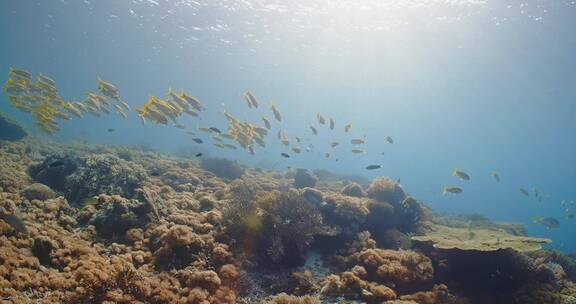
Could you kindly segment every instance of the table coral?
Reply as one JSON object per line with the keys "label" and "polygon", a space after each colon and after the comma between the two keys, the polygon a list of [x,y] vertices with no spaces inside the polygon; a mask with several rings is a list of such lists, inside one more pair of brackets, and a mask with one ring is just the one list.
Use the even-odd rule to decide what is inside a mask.
{"label": "table coral", "polygon": [[412,240],[420,242],[431,242],[435,248],[446,249],[476,250],[481,251],[494,251],[502,249],[511,248],[520,251],[533,251],[541,249],[542,244],[550,243],[551,240],[544,238],[538,238],[512,235],[501,229],[477,228],[459,228],[427,223],[425,235],[413,236]]}

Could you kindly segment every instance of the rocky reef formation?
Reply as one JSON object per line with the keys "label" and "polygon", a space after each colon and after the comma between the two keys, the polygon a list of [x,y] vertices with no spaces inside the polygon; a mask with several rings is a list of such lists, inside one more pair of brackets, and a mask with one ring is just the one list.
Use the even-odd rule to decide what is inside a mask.
{"label": "rocky reef formation", "polygon": [[297,168],[294,177],[294,187],[300,189],[308,187],[315,187],[315,186],[317,182],[317,177],[313,175],[313,173],[306,169],[301,168]]}
{"label": "rocky reef formation", "polygon": [[43,184],[38,183],[34,183],[24,188],[21,192],[21,196],[26,199],[31,201],[32,200],[46,200],[55,198],[57,195],[51,188]]}
{"label": "rocky reef formation", "polygon": [[16,122],[12,120],[0,113],[0,140],[13,141],[17,141],[23,139],[27,136],[27,133],[22,126],[21,126]]}
{"label": "rocky reef formation", "polygon": [[141,165],[128,162],[112,154],[96,154],[84,158],[81,167],[72,174],[66,177],[66,197],[73,203],[77,203],[83,199],[100,194],[119,195],[126,197],[132,197],[136,188],[142,185],[147,177],[145,170]]}
{"label": "rocky reef formation", "polygon": [[482,217],[452,218],[435,216],[397,183],[385,176],[369,182],[348,179],[320,171],[317,184],[293,182],[296,174],[242,168],[234,162],[218,160],[211,164],[138,150],[103,146],[59,145],[26,140],[0,144],[0,205],[3,216],[0,220],[0,297],[12,303],[301,303],[328,303],[353,302],[398,304],[531,303],[570,303],[576,295],[573,279],[574,265],[572,257],[538,247],[547,240],[529,238],[519,225],[493,223]]}
{"label": "rocky reef formation", "polygon": [[80,165],[80,159],[75,154],[71,153],[60,152],[58,153],[51,154],[45,157],[42,162],[30,165],[28,171],[33,180],[46,185],[59,192],[64,192],[67,190],[65,186],[66,180],[67,177],[77,170]]}
{"label": "rocky reef formation", "polygon": [[232,180],[240,177],[244,174],[244,170],[237,162],[222,158],[205,158],[201,160],[201,167],[206,170],[212,173],[221,178]]}

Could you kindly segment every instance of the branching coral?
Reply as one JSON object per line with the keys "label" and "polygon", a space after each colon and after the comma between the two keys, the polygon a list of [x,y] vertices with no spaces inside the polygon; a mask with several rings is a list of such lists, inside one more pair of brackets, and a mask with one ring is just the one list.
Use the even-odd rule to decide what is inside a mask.
{"label": "branching coral", "polygon": [[369,303],[380,303],[383,301],[396,299],[397,295],[392,289],[384,285],[373,282],[365,281],[366,271],[360,267],[356,267],[353,271],[344,272],[339,275],[331,275],[325,278],[321,292],[323,295],[330,296],[344,296],[354,298],[360,298]]}
{"label": "branching coral", "polygon": [[278,196],[278,201],[265,214],[262,221],[263,225],[262,232],[259,237],[261,245],[265,248],[269,258],[272,262],[280,264],[285,263],[289,265],[297,265],[302,263],[306,251],[312,243],[315,235],[319,234],[322,230],[323,226],[323,219],[321,214],[317,207],[306,200],[300,191],[292,190],[287,192],[281,192]]}
{"label": "branching coral", "polygon": [[[417,290],[427,285],[432,281],[434,273],[431,260],[422,254],[413,251],[401,250],[388,250],[375,248],[375,241],[371,239],[368,232],[359,233],[357,240],[350,243],[348,250],[344,252],[344,256],[336,257],[334,262],[339,268],[348,269],[339,275],[331,275],[325,278],[321,292],[326,295],[337,296],[345,296],[349,298],[355,298],[360,297],[364,300],[371,303],[379,303],[383,301],[396,299],[398,292]],[[386,286],[395,286],[394,290]]]}
{"label": "branching coral", "polygon": [[160,267],[174,268],[182,268],[194,262],[206,258],[206,240],[193,232],[192,228],[182,225],[175,225],[169,228],[162,226],[157,227],[152,233],[153,238],[152,243],[156,243],[154,254],[155,264]]}
{"label": "branching coral", "polygon": [[393,282],[396,286],[405,288],[424,283],[430,282],[433,277],[433,267],[430,259],[423,255],[412,251],[402,250],[367,249],[360,252],[349,257],[352,261],[358,265],[364,266],[370,273],[374,273],[379,281],[384,282]]}

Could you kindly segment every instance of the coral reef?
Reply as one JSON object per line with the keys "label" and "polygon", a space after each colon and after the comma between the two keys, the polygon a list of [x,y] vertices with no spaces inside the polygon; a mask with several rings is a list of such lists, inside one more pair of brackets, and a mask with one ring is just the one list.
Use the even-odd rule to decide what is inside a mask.
{"label": "coral reef", "polygon": [[118,195],[129,198],[133,196],[136,188],[140,187],[147,177],[146,173],[142,166],[123,160],[112,154],[95,154],[85,158],[81,167],[74,173],[66,177],[65,183],[66,189],[66,197],[74,204],[75,204],[86,198],[101,194]]}
{"label": "coral reef", "polygon": [[330,193],[320,197],[325,203],[321,208],[325,216],[327,223],[339,227],[343,235],[354,237],[358,234],[366,221],[370,211],[368,207],[371,203],[370,199],[345,196],[338,193]]}
{"label": "coral reef", "polygon": [[203,169],[212,173],[221,178],[232,180],[240,177],[244,174],[244,170],[237,162],[233,161],[223,158],[203,158],[200,164]]}
{"label": "coral reef", "polygon": [[272,297],[270,301],[267,303],[272,304],[320,304],[321,302],[319,298],[317,297],[309,296],[305,296],[301,297],[289,295],[285,293],[281,293]]}
{"label": "coral reef", "polygon": [[312,188],[316,185],[317,181],[317,179],[309,170],[301,168],[297,168],[294,177],[294,187],[299,189],[308,187],[312,187]]}
{"label": "coral reef", "polygon": [[576,281],[576,254],[568,254],[548,249],[544,250],[530,252],[529,256],[533,258],[538,259],[546,263],[555,263],[561,265],[567,276],[571,281]]}
{"label": "coral reef", "polygon": [[43,184],[38,183],[34,183],[24,188],[21,192],[22,197],[28,200],[46,200],[55,198],[57,195],[51,188]]}
{"label": "coral reef", "polygon": [[420,242],[431,242],[435,248],[446,249],[455,249],[485,251],[496,251],[502,249],[512,248],[518,251],[533,251],[541,249],[542,244],[550,243],[552,241],[548,239],[512,235],[498,228],[461,228],[451,227],[428,223],[426,226],[426,231],[424,235],[418,236],[413,236],[412,240]]}
{"label": "coral reef", "polygon": [[[388,178],[378,178],[369,186],[366,180],[316,170],[318,181],[314,187],[309,183],[293,184],[298,171],[282,172],[242,168],[235,162],[216,160],[209,171],[206,165],[154,152],[108,146],[90,146],[79,143],[64,146],[28,138],[19,142],[0,142],[0,298],[11,303],[177,303],[181,304],[264,303],[328,303],[351,302],[401,304],[533,303],[570,303],[575,297],[573,257],[550,250],[537,250],[545,240],[528,237],[523,226],[506,223],[493,223],[479,215],[456,217],[432,216],[422,203],[405,193],[402,187]],[[528,255],[519,251],[536,250]]]}
{"label": "coral reef", "polygon": [[80,164],[80,159],[72,153],[57,153],[46,156],[42,162],[38,164],[31,165],[28,171],[33,180],[46,185],[59,192],[65,192],[67,189],[65,185],[67,177],[77,170],[77,169]]}
{"label": "coral reef", "polygon": [[367,190],[367,195],[372,198],[381,202],[386,202],[391,204],[396,207],[398,207],[406,197],[406,194],[401,186],[388,177],[381,177],[372,181],[372,182]]}
{"label": "coral reef", "polygon": [[[26,162],[26,158],[24,158],[20,155],[15,153],[10,153],[1,149],[0,156],[0,192],[3,192],[13,194],[19,193],[21,189],[25,186],[29,179],[25,171],[26,165],[22,162]],[[12,198],[18,198],[17,195]]]}
{"label": "coral reef", "polygon": [[150,218],[146,215],[151,211],[148,204],[140,202],[136,200],[129,200],[116,195],[110,196],[102,194],[97,199],[98,206],[98,211],[93,214],[90,218],[89,223],[95,227],[97,234],[101,237],[112,240],[123,240],[128,230],[138,228],[143,228],[148,222]]}
{"label": "coral reef", "polygon": [[391,250],[376,248],[376,242],[370,238],[370,232],[363,232],[358,234],[358,238],[350,243],[344,255],[335,257],[335,263],[339,269],[346,270],[338,275],[333,274],[326,277],[322,284],[321,293],[328,296],[342,296],[353,299],[357,298],[370,303],[380,303],[384,301],[397,299],[399,293],[420,290],[427,287],[432,281],[434,277],[432,262],[429,258],[417,252],[406,250]]}
{"label": "coral reef", "polygon": [[17,141],[23,139],[27,136],[27,132],[16,122],[12,120],[0,113],[0,140],[13,141]]}
{"label": "coral reef", "polygon": [[541,260],[531,258],[525,254],[513,249],[485,250],[441,249],[435,248],[428,243],[421,243],[419,247],[432,259],[436,272],[436,280],[440,281],[465,294],[476,302],[483,303],[513,303],[512,298],[522,286],[537,284],[549,284],[558,287],[562,286],[565,278],[565,273],[559,265],[549,263],[545,263]]}
{"label": "coral reef", "polygon": [[363,197],[367,195],[360,184],[353,182],[344,186],[341,191],[342,194],[348,196],[359,197]]}
{"label": "coral reef", "polygon": [[368,187],[370,180],[363,176],[357,175],[340,174],[320,169],[313,170],[313,174],[318,178],[320,186],[318,187],[324,190],[339,191],[341,187],[352,182],[359,184],[363,187]]}
{"label": "coral reef", "polygon": [[254,202],[250,194],[245,194],[237,197],[224,212],[223,223],[231,237],[237,237],[240,241],[238,245],[243,250],[255,251],[260,261],[272,265],[279,265],[296,266],[303,263],[306,251],[311,245],[315,236],[324,232],[323,217],[316,205],[305,199],[302,191],[292,190],[285,192],[274,192],[260,193]]}

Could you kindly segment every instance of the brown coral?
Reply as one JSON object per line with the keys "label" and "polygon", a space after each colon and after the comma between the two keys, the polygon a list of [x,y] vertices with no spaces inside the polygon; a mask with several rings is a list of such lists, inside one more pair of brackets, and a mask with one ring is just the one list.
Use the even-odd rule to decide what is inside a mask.
{"label": "brown coral", "polygon": [[397,206],[406,198],[406,194],[401,186],[388,177],[379,177],[381,178],[374,179],[370,185],[367,191],[368,196],[379,201],[383,202],[387,202],[395,206]]}

